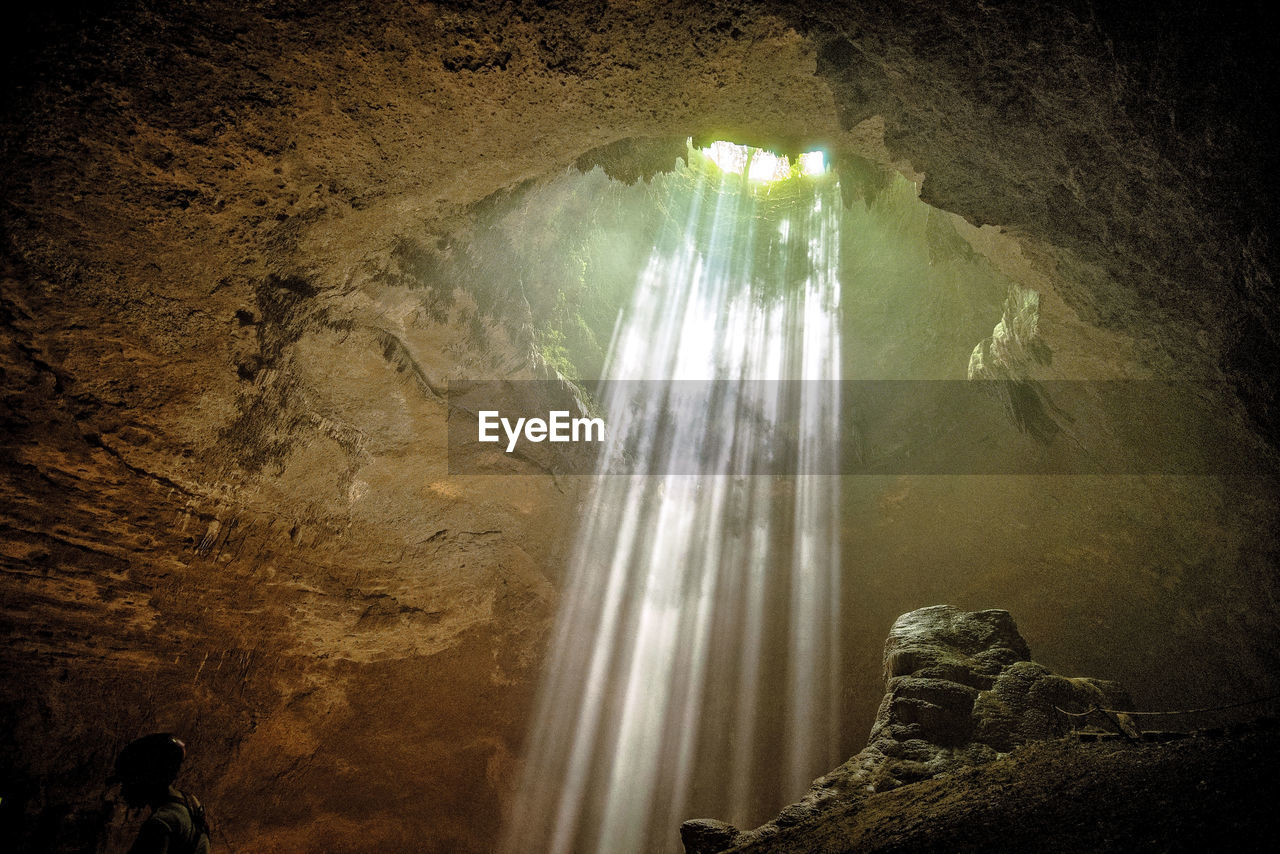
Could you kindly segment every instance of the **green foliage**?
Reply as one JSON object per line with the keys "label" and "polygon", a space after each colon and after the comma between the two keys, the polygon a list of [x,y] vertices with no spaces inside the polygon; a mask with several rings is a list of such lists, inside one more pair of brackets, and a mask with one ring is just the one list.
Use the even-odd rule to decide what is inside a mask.
{"label": "green foliage", "polygon": [[574,364],[565,345],[565,336],[559,329],[540,329],[535,332],[539,353],[547,364],[570,379],[574,379],[577,372]]}
{"label": "green foliage", "polygon": [[598,288],[589,288],[586,265],[582,265],[583,277],[574,284],[578,299],[571,301],[569,290],[558,290],[554,311],[535,327],[536,343],[544,360],[567,378],[576,382],[599,379],[603,371],[605,355],[592,328],[583,316],[581,307],[588,306],[598,308],[599,297]]}

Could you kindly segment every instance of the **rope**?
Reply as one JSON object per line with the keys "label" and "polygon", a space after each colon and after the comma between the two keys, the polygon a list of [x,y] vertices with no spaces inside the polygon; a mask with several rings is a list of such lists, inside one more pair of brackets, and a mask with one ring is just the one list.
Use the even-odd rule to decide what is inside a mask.
{"label": "rope", "polygon": [[1084,717],[1099,711],[1109,714],[1124,714],[1132,717],[1141,716],[1167,716],[1191,714],[1223,710],[1261,703],[1280,698],[1280,692],[1274,694],[1255,699],[1224,705],[1194,709],[1167,711],[1132,711],[1104,708],[1094,705],[1084,712],[1070,712],[1055,705],[1054,708],[1059,712],[1070,717]]}

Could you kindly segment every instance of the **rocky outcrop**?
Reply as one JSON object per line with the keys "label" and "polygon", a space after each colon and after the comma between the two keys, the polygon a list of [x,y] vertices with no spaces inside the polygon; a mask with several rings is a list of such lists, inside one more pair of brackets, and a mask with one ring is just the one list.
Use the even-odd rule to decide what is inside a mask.
{"label": "rocky outcrop", "polygon": [[1273,847],[1280,822],[1273,805],[1280,786],[1280,770],[1274,761],[1280,738],[1273,718],[1239,726],[1233,734],[1211,734],[1156,744],[1077,743],[1066,739],[1029,743],[1002,761],[971,767],[939,778],[867,796],[844,809],[836,808],[816,821],[788,828],[768,839],[734,850],[780,854],[985,854],[992,852],[1054,852],[1060,854],[1148,851],[1265,851]]}
{"label": "rocky outcrop", "polygon": [[834,771],[817,780],[803,800],[784,809],[773,821],[747,833],[722,822],[702,819],[685,822],[680,832],[687,854],[712,854],[723,851],[761,851],[781,829],[817,819],[834,809],[847,812],[868,795],[995,760],[1022,743],[1058,737],[1069,727],[1067,720],[1056,708],[1082,712],[1090,707],[1129,708],[1131,699],[1119,685],[1105,680],[1063,677],[1030,660],[1030,650],[1009,613],[1003,610],[965,611],[941,604],[900,615],[891,629],[884,648],[885,693],[865,748]]}

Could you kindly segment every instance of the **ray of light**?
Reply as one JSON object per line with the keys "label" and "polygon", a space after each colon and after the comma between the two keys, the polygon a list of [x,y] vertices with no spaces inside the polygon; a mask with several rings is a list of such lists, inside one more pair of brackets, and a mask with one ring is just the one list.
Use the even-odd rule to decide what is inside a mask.
{"label": "ray of light", "polygon": [[[839,379],[838,189],[833,181],[818,182],[781,207],[709,170],[690,170],[690,181],[667,202],[675,216],[653,251],[610,349],[607,376],[603,402],[610,428],[605,455],[628,453],[643,476],[600,476],[591,491],[575,547],[531,731],[523,779],[504,839],[505,852],[625,854],[679,850],[677,826],[693,809],[709,803],[722,815],[748,823],[775,799],[793,800],[832,763],[836,746],[839,613],[836,478],[814,474],[839,451],[833,379]],[[795,478],[750,477],[759,459],[777,452],[775,429],[786,416],[795,426]],[[710,149],[723,171],[788,170],[787,160],[719,142]],[[710,801],[697,783],[714,766],[721,791]]]}

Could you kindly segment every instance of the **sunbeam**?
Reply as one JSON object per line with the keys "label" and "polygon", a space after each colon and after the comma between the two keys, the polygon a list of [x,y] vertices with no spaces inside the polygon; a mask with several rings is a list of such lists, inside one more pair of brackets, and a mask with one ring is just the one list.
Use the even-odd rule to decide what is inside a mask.
{"label": "sunbeam", "polygon": [[[796,797],[837,759],[839,561],[836,477],[822,476],[838,453],[839,305],[839,188],[817,154],[791,166],[787,158],[719,143],[706,152],[720,168],[696,168],[665,202],[673,215],[653,251],[610,347],[601,401],[610,429],[604,459],[625,456],[636,476],[603,474],[595,482],[581,522],[527,752],[523,782],[506,832],[504,851],[627,853],[678,850],[677,826],[698,802],[699,767],[714,764],[724,785],[718,813],[744,823]],[[750,476],[782,446],[795,455],[788,478]],[[758,183],[755,163],[779,181]],[[778,442],[782,421],[794,435]]]}

